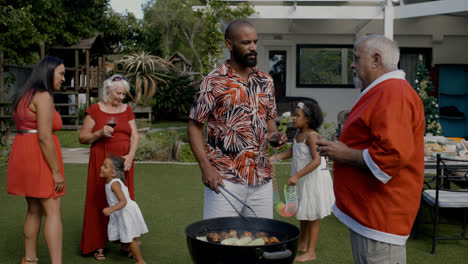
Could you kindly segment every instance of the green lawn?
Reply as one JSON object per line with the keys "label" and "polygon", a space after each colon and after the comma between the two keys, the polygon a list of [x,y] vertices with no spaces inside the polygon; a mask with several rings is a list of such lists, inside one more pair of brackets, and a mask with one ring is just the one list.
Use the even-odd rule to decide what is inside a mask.
{"label": "green lawn", "polygon": [[[63,130],[55,132],[58,136],[60,141],[61,147],[72,148],[89,148],[91,145],[80,144],[78,140],[79,131],[71,130]],[[165,129],[171,127],[187,127],[187,121],[158,121],[150,125],[152,129]],[[177,129],[177,133],[182,134],[186,138],[186,129]]]}
{"label": "green lawn", "polygon": [[58,136],[61,147],[70,148],[88,148],[91,146],[86,144],[81,144],[78,139],[79,131],[71,130],[61,130],[54,133]]}
{"label": "green lawn", "polygon": [[[200,180],[200,172],[197,165],[143,164],[136,164],[135,179],[136,200],[141,208],[150,232],[141,238],[142,244],[141,249],[147,263],[180,264],[191,263],[185,240],[184,228],[189,224],[202,218],[202,211],[203,187]],[[119,246],[108,243],[107,260],[103,262],[99,262],[90,257],[84,257],[80,255],[79,248],[86,186],[87,169],[86,164],[66,164],[65,169],[66,173],[67,193],[63,199],[64,249],[64,263],[133,263],[119,254]],[[22,227],[26,210],[26,205],[24,198],[12,196],[6,193],[6,166],[1,166],[0,171],[0,176],[3,183],[0,187],[0,199],[3,209],[0,215],[1,240],[0,247],[0,263],[18,263],[23,255],[23,244]],[[348,231],[334,216],[330,216],[321,221],[321,227],[317,249],[318,260],[310,263],[352,263]],[[440,241],[435,255],[430,254],[431,240],[422,233],[417,240],[411,238],[407,244],[408,263],[461,263],[468,258],[468,241]],[[290,165],[278,165],[277,172],[280,187],[284,184],[289,173]],[[42,263],[49,263],[48,254],[42,235],[38,247],[38,256]],[[285,218],[275,215],[276,219],[298,224],[294,218]],[[420,229],[430,234],[429,225],[422,225]]]}
{"label": "green lawn", "polygon": [[156,122],[151,124],[151,129],[160,128],[177,127],[187,127],[187,125],[188,121],[158,121]]}

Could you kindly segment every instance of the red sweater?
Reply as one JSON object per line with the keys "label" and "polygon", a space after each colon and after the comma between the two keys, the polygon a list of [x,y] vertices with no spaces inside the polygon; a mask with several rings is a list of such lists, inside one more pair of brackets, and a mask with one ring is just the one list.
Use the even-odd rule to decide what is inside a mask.
{"label": "red sweater", "polygon": [[390,78],[381,78],[381,82],[371,88],[366,90],[350,112],[339,140],[351,148],[364,150],[364,158],[370,170],[365,170],[336,162],[334,166],[334,190],[336,198],[334,213],[343,223],[356,232],[367,238],[392,244],[404,245],[408,237],[419,208],[424,174],[424,137],[425,125],[423,105],[418,95],[406,80]]}

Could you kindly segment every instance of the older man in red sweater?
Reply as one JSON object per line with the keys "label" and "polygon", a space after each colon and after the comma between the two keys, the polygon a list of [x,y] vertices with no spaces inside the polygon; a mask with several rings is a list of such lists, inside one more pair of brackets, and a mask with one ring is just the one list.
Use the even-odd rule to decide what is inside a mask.
{"label": "older man in red sweater", "polygon": [[339,141],[333,142],[319,141],[317,150],[323,155],[328,155],[334,162],[334,189],[336,200],[333,210],[336,217],[350,229],[353,254],[355,263],[406,263],[406,243],[419,208],[424,175],[424,137],[425,125],[423,105],[418,95],[405,79],[405,73],[397,68],[399,57],[399,49],[395,42],[383,36],[373,35],[364,37],[356,41],[354,48],[354,59],[352,66],[357,76],[355,83],[362,84],[363,91],[351,111],[343,128]]}

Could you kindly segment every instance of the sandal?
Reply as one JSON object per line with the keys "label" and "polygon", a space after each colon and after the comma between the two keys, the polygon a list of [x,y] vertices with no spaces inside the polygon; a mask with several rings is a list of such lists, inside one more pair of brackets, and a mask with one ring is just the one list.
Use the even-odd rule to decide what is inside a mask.
{"label": "sandal", "polygon": [[25,264],[26,262],[31,263],[33,263],[37,264],[39,260],[37,259],[39,258],[23,258],[21,262],[21,264]]}
{"label": "sandal", "polygon": [[121,253],[129,258],[131,258],[135,259],[135,257],[131,250],[129,246],[121,246],[120,251]]}
{"label": "sandal", "polygon": [[[133,253],[130,249],[130,247],[127,243],[127,245],[123,244],[121,244],[120,252],[125,255],[129,258],[136,259],[135,255]],[[142,242],[135,239],[135,240],[138,244],[139,247],[142,243]]]}
{"label": "sandal", "polygon": [[104,254],[103,255],[103,250],[102,248],[97,250],[96,251],[94,254],[94,258],[97,260],[105,260],[106,258]]}

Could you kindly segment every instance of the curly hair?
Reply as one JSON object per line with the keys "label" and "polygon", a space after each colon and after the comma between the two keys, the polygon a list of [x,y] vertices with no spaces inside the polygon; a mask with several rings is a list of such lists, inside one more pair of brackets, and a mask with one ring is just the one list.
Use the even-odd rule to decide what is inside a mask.
{"label": "curly hair", "polygon": [[319,129],[323,122],[323,113],[318,103],[314,102],[308,102],[302,103],[304,102],[299,102],[297,106],[297,108],[301,109],[304,113],[304,114],[308,121],[309,128],[310,128],[317,131]]}
{"label": "curly hair", "polygon": [[116,174],[116,177],[120,179],[125,183],[126,183],[126,178],[124,172],[124,161],[121,157],[110,154],[109,153],[108,157],[111,161],[114,167],[114,170]]}

